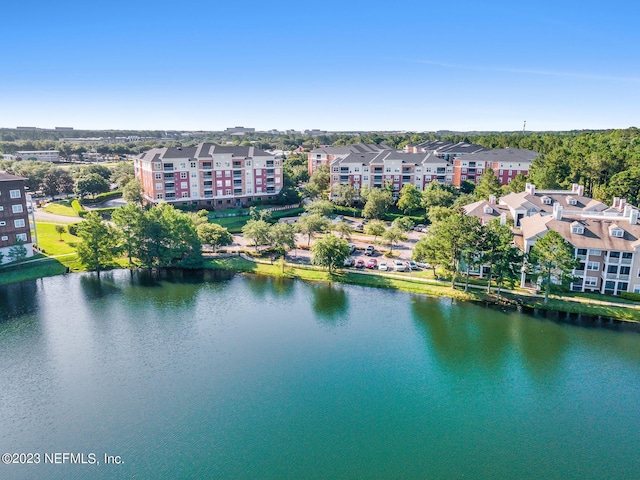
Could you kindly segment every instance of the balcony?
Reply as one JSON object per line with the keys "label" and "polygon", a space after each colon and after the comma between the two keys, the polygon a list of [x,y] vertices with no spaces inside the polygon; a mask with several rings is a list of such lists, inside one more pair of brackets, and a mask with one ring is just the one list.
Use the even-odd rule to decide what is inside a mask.
{"label": "balcony", "polygon": [[436,173],[438,175],[444,175],[446,172],[447,171],[443,168],[437,168]]}
{"label": "balcony", "polygon": [[212,188],[212,181],[205,181],[203,184],[203,185],[206,189],[206,187]]}
{"label": "balcony", "polygon": [[269,194],[273,194],[275,193],[275,189],[273,188],[269,188],[268,186],[266,193]]}
{"label": "balcony", "polygon": [[164,175],[164,179],[167,180],[167,179],[172,180],[174,179],[174,174],[172,173],[165,173]]}
{"label": "balcony", "polygon": [[241,189],[234,189],[234,195],[241,195],[243,194],[243,190]]}
{"label": "balcony", "polygon": [[171,187],[167,187],[166,189],[165,187],[165,192],[168,193],[175,193],[175,188]]}
{"label": "balcony", "polygon": [[274,186],[275,184],[276,183],[272,180],[268,180],[266,183],[267,186]]}
{"label": "balcony", "polygon": [[233,161],[233,168],[241,168],[242,166],[242,162],[238,161]]}
{"label": "balcony", "polygon": [[205,199],[209,198],[213,198],[213,193],[209,193],[205,192],[204,195],[204,197]]}
{"label": "balcony", "polygon": [[340,178],[340,183],[348,183],[349,181],[349,176],[347,175],[341,175]]}
{"label": "balcony", "polygon": [[273,167],[274,165],[274,161],[272,160],[267,160],[266,163],[266,167]]}
{"label": "balcony", "polygon": [[573,270],[573,276],[583,277],[585,274],[585,270]]}
{"label": "balcony", "polygon": [[242,181],[240,180],[234,180],[233,185],[236,186],[242,186]]}
{"label": "balcony", "polygon": [[587,255],[575,255],[575,258],[580,260],[582,261],[586,261],[587,257]]}
{"label": "balcony", "polygon": [[343,174],[348,174],[349,172],[349,168],[347,167],[341,167],[340,169],[340,173]]}
{"label": "balcony", "polygon": [[374,167],[372,173],[382,173],[383,171],[382,167]]}
{"label": "balcony", "polygon": [[607,280],[613,280],[628,281],[631,275],[627,274],[606,273],[602,272],[601,278],[605,278]]}
{"label": "balcony", "polygon": [[202,177],[203,180],[212,180],[213,177],[212,174],[208,173],[209,174],[204,174]]}
{"label": "balcony", "polygon": [[174,169],[173,165],[163,165],[163,169],[165,172],[174,171]]}
{"label": "balcony", "polygon": [[272,175],[274,175],[274,169],[266,169],[266,174],[267,176]]}
{"label": "balcony", "polygon": [[203,162],[201,168],[205,170],[211,170],[212,168],[212,163],[210,162]]}
{"label": "balcony", "polygon": [[632,259],[628,258],[622,258],[620,263],[623,265],[631,265],[632,263]]}
{"label": "balcony", "polygon": [[402,183],[407,183],[411,182],[411,176],[402,176]]}
{"label": "balcony", "polygon": [[411,168],[403,168],[402,171],[403,174],[409,174],[413,173]]}

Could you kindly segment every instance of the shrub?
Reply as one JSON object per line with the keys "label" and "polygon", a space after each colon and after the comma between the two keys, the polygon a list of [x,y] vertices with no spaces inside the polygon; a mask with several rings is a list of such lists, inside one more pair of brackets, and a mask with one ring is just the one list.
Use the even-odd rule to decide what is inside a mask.
{"label": "shrub", "polygon": [[118,198],[122,196],[122,190],[116,190],[97,195],[93,198],[86,198],[82,199],[82,204],[94,204],[103,202],[111,199]]}
{"label": "shrub", "polygon": [[67,230],[70,235],[77,236],[77,231],[78,225],[76,224],[70,224],[67,226]]}
{"label": "shrub", "polygon": [[86,212],[78,200],[79,199],[73,199],[71,203],[71,206],[74,210],[80,217],[85,217],[83,216],[87,213]]}
{"label": "shrub", "polygon": [[635,301],[640,301],[640,293],[626,292],[621,292],[620,297],[624,299]]}

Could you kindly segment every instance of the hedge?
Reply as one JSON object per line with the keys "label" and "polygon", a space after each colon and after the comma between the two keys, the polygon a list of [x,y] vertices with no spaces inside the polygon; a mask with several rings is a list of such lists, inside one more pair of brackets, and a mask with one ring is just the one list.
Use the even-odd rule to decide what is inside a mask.
{"label": "hedge", "polygon": [[80,203],[77,199],[73,199],[71,202],[71,206],[78,215],[78,216],[83,217],[86,213],[86,212]]}
{"label": "hedge", "polygon": [[621,292],[620,295],[621,298],[634,301],[640,301],[640,293],[626,292]]}
{"label": "hedge", "polygon": [[111,199],[118,198],[122,196],[122,190],[116,190],[100,194],[92,198],[82,198],[82,204],[94,204],[103,202]]}

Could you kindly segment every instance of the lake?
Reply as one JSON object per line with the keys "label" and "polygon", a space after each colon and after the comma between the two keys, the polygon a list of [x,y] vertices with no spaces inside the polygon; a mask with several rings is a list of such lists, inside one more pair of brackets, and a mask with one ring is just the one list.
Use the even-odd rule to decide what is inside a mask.
{"label": "lake", "polygon": [[[533,316],[401,292],[335,284],[324,284],[213,272],[156,280],[144,272],[112,271],[101,275],[73,274],[0,287],[0,453],[39,454],[39,465],[0,464],[0,479],[207,478],[242,479],[621,479],[640,478],[640,334],[565,324]],[[27,461],[27,455],[9,460]]]}

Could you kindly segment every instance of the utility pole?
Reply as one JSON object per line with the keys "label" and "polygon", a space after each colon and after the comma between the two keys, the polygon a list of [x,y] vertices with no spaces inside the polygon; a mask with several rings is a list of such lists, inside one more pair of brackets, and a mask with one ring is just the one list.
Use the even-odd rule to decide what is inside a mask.
{"label": "utility pole", "polygon": [[523,130],[523,134],[525,133],[526,127],[526,120],[524,121]]}

